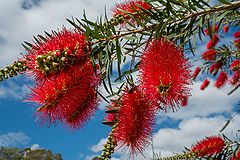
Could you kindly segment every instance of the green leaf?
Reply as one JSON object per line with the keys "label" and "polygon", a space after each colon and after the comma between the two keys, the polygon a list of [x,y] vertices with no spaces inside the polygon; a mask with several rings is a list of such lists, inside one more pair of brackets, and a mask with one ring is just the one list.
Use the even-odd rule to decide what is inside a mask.
{"label": "green leaf", "polygon": [[169,0],[167,0],[166,7],[167,12],[168,16],[172,16],[171,15],[170,13],[172,12],[172,7]]}
{"label": "green leaf", "polygon": [[225,0],[220,0],[218,1],[224,4],[231,4],[229,1]]}
{"label": "green leaf", "polygon": [[116,40],[116,46],[117,60],[117,64],[118,72],[120,80],[121,80],[121,55],[122,55],[120,43],[119,44],[118,40]]}
{"label": "green leaf", "polygon": [[22,43],[21,45],[23,46],[26,51],[30,51],[31,49],[31,48],[26,46],[26,45]]}
{"label": "green leaf", "polygon": [[231,121],[232,120],[228,120],[225,124],[221,129],[219,132],[220,132],[224,131]]}
{"label": "green leaf", "polygon": [[205,8],[201,5],[200,4],[200,3],[195,0],[192,0],[193,4],[197,6],[199,8],[203,9]]}
{"label": "green leaf", "polygon": [[206,2],[204,1],[206,0],[199,0],[200,2],[206,6],[208,6],[210,8],[212,7]]}
{"label": "green leaf", "polygon": [[80,27],[73,21],[69,19],[66,19],[72,26],[78,29],[80,29]]}
{"label": "green leaf", "polygon": [[87,23],[88,25],[95,26],[96,23],[90,21],[86,19],[80,19],[83,21]]}
{"label": "green leaf", "polygon": [[111,73],[110,68],[111,68],[110,65],[111,65],[109,61],[106,68],[107,72],[107,74],[106,72],[107,76],[108,84],[111,92],[113,95],[113,91],[111,82],[110,71]]}
{"label": "green leaf", "polygon": [[129,40],[134,40],[138,38],[139,37],[133,36],[125,36],[124,39]]}
{"label": "green leaf", "polygon": [[233,11],[225,11],[225,12],[218,16],[217,19],[218,21],[225,18],[228,14],[232,12]]}
{"label": "green leaf", "polygon": [[45,31],[44,32],[50,39],[52,36],[52,35]]}
{"label": "green leaf", "polygon": [[42,44],[41,43],[38,38],[37,39],[34,35],[33,37],[34,39],[38,44]]}
{"label": "green leaf", "polygon": [[188,0],[188,4],[190,8],[194,11],[197,11],[197,9],[192,5],[191,0]]}
{"label": "green leaf", "polygon": [[34,45],[26,41],[23,42],[31,48],[36,48]]}
{"label": "green leaf", "polygon": [[41,39],[42,39],[45,43],[47,39],[41,35],[39,35],[37,36]]}

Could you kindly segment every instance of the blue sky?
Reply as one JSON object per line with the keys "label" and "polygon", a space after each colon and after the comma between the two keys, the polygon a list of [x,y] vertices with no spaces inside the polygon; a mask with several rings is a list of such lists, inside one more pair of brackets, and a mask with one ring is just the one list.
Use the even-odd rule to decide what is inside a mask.
{"label": "blue sky", "polygon": [[[26,96],[28,89],[27,85],[31,85],[33,83],[23,75],[6,81],[0,82],[0,146],[23,147],[37,147],[49,149],[56,153],[61,153],[65,160],[88,160],[95,155],[98,155],[103,143],[105,142],[109,128],[101,124],[103,116],[103,110],[100,109],[96,114],[84,127],[77,131],[73,132],[61,126],[51,127],[43,126],[42,128],[35,120],[34,113],[37,107],[32,104],[22,102]],[[33,35],[41,34],[45,31],[54,30],[63,26],[71,27],[65,19],[72,16],[81,18],[83,9],[85,9],[90,19],[93,19],[103,13],[105,5],[109,8],[119,0],[15,0],[3,1],[0,1],[0,67],[3,67],[16,59],[23,50],[21,43],[24,41],[31,41]],[[192,87],[192,96],[189,101],[189,105],[175,113],[159,113],[154,131],[154,144],[155,152],[165,155],[170,155],[174,152],[179,152],[184,149],[184,145],[190,148],[191,144],[204,137],[217,134],[220,129],[224,124],[228,116],[232,114],[239,99],[239,90],[230,96],[227,96],[227,92],[231,90],[231,86],[227,86],[220,90],[214,88],[212,84],[203,92],[199,89],[202,81],[197,81]],[[236,116],[226,132],[230,136],[232,131],[239,129],[240,123],[240,116]],[[115,160],[120,159],[126,159],[126,155],[120,150],[118,150]],[[147,158],[152,157],[152,151],[150,146],[144,152]],[[199,43],[198,54],[202,53],[205,49],[204,43]],[[141,156],[136,159],[143,159]]]}

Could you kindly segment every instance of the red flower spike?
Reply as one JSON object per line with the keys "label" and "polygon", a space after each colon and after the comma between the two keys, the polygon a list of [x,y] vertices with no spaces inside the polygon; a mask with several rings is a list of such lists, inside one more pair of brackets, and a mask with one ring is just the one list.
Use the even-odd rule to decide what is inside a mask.
{"label": "red flower spike", "polygon": [[203,90],[207,87],[208,87],[208,86],[210,82],[208,79],[205,79],[202,84],[201,83],[200,89]]}
{"label": "red flower spike", "polygon": [[202,54],[202,59],[207,60],[215,60],[217,52],[216,50],[212,49],[211,49],[207,51]]}
{"label": "red flower spike", "polygon": [[152,129],[154,122],[155,112],[153,108],[149,102],[144,96],[143,98],[143,93],[137,88],[130,92],[130,93],[127,91],[122,95],[121,108],[119,112],[118,122],[116,128],[113,133],[115,139],[120,146],[122,145],[128,146],[132,155],[136,154],[138,152],[142,152],[145,146],[149,144],[152,131]]}
{"label": "red flower spike", "polygon": [[232,78],[230,80],[230,84],[235,85],[240,81],[240,76],[239,72],[234,72]]}
{"label": "red flower spike", "polygon": [[223,138],[216,136],[211,136],[213,137],[208,137],[202,140],[195,145],[193,146],[191,151],[194,153],[199,157],[208,156],[212,156],[221,152],[225,146],[225,143]]}
{"label": "red flower spike", "polygon": [[188,61],[185,57],[181,49],[177,48],[175,45],[170,42],[160,38],[161,39],[156,39],[149,43],[147,49],[143,54],[139,68],[140,74],[139,78],[141,83],[141,87],[144,93],[148,99],[156,104],[158,103],[162,103],[161,106],[166,107],[170,107],[173,109],[178,106],[181,106],[181,100],[185,98],[190,96],[190,89],[187,85],[191,84],[191,78],[190,65]]}
{"label": "red flower spike", "polygon": [[215,47],[219,41],[219,39],[218,35],[213,35],[211,40],[207,43],[206,47],[208,48],[206,49],[211,49]]}
{"label": "red flower spike", "polygon": [[238,48],[240,48],[240,39],[236,39],[238,40],[234,40],[234,45]]}
{"label": "red flower spike", "polygon": [[146,10],[151,8],[151,6],[147,3],[142,0],[130,0],[128,1],[123,2],[125,3],[117,4],[112,8],[113,16],[116,17],[121,15],[124,16],[125,19],[129,19],[130,21],[130,22],[134,23],[135,21],[134,19],[130,17],[125,13],[120,10],[123,10],[130,13],[135,13],[137,11],[141,11],[141,7],[142,8]]}
{"label": "red flower spike", "polygon": [[[84,33],[78,33],[80,32],[75,30],[73,31],[68,30],[64,27],[63,30],[52,34],[51,37],[46,37],[44,42],[40,37],[37,44],[37,41],[31,50],[27,51],[28,53],[25,57],[27,64],[28,69],[29,67],[29,74],[34,76],[36,80],[43,80],[47,77],[54,75],[68,66],[77,63],[81,63],[85,61],[87,57],[87,45],[85,39]],[[49,61],[50,58],[53,61]],[[75,55],[80,55],[78,57]]]}
{"label": "red flower spike", "polygon": [[226,34],[228,32],[229,28],[228,24],[227,26],[226,24],[223,28],[223,30]]}
{"label": "red flower spike", "polygon": [[[222,67],[223,64],[222,63],[221,61],[211,64],[211,66],[209,67],[209,71],[212,74],[213,73],[213,74],[216,74],[220,68]],[[213,72],[214,72],[214,73]]]}
{"label": "red flower spike", "polygon": [[219,88],[223,87],[226,83],[228,79],[227,73],[222,71],[222,73],[221,71],[215,83],[215,85],[218,89]]}
{"label": "red flower spike", "polygon": [[[214,29],[213,33],[217,33],[219,28],[218,25],[215,25],[215,29]],[[204,31],[205,35],[209,35],[209,31],[207,27],[205,30],[204,28]],[[210,26],[210,30],[212,31],[212,26]]]}
{"label": "red flower spike", "polygon": [[238,59],[237,59],[233,61],[230,67],[232,71],[236,71],[240,69],[240,60]]}
{"label": "red flower spike", "polygon": [[214,69],[215,71],[216,64],[214,63],[210,65],[209,69],[209,73],[213,73]]}
{"label": "red flower spike", "polygon": [[240,31],[238,31],[234,33],[233,36],[235,38],[240,38]]}
{"label": "red flower spike", "polygon": [[37,83],[35,87],[31,91],[30,97],[27,101],[38,103],[41,107],[39,108],[37,113],[41,120],[41,124],[49,124],[61,122],[62,123],[69,124],[69,126],[75,129],[81,127],[87,119],[89,119],[97,108],[97,101],[96,91],[99,85],[99,78],[96,77],[90,61],[86,63],[79,66],[75,65],[71,67],[67,70],[61,71],[57,77],[53,80],[48,78],[42,83]]}
{"label": "red flower spike", "polygon": [[194,71],[193,76],[193,80],[195,80],[201,70],[200,66],[199,68],[198,66]]}

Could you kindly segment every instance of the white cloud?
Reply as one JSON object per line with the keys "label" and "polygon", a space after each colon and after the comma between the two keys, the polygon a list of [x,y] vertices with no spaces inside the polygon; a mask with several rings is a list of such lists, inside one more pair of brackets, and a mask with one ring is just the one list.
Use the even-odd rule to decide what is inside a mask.
{"label": "white cloud", "polygon": [[26,96],[27,91],[28,93],[29,87],[28,89],[27,85],[20,85],[10,80],[8,80],[6,85],[0,85],[0,98],[14,98],[18,100],[23,100]]}
{"label": "white cloud", "polygon": [[[231,114],[233,109],[234,104],[236,104],[238,99],[239,90],[234,93],[233,95],[229,96],[226,94],[231,88],[227,86],[220,90],[217,89],[211,85],[204,91],[200,91],[201,82],[196,82],[193,87],[193,95],[190,99],[189,104],[186,108],[181,108],[178,112],[174,113],[161,113],[158,118],[168,120],[170,120],[166,118],[168,117],[172,120],[174,119],[180,122],[177,127],[169,128],[162,128],[155,133],[153,141],[154,143],[154,149],[155,153],[161,153],[162,156],[168,156],[174,153],[178,153],[184,150],[184,146],[189,147],[206,136],[217,135],[226,122],[227,119],[221,114]],[[240,115],[237,115],[229,125],[223,133],[233,139],[232,133],[236,133],[239,128],[240,124]],[[91,150],[96,153],[101,151],[103,145],[106,139],[101,139],[98,144],[92,146]],[[150,145],[144,152],[146,159],[152,158],[152,149]],[[119,150],[115,153],[121,155],[121,159],[127,159],[128,157],[127,153]],[[136,159],[142,160],[145,158],[140,155],[135,158]],[[162,124],[160,121],[158,124]]]}
{"label": "white cloud", "polygon": [[103,145],[106,143],[107,139],[108,138],[103,138],[105,139],[101,139],[97,145],[93,145],[91,148],[92,151],[96,153],[102,150],[103,149]]}
{"label": "white cloud", "polygon": [[[189,148],[198,141],[208,136],[218,135],[220,130],[225,123],[227,119],[222,116],[216,116],[218,117],[206,118],[195,118],[187,120],[183,120],[178,126],[177,128],[163,128],[156,132],[153,139],[154,153],[155,153],[164,157],[172,155],[176,153],[182,153],[185,147]],[[231,139],[236,138],[231,134],[236,132],[239,128],[240,124],[240,116],[236,116],[223,133]],[[153,158],[153,151],[151,145],[145,149],[143,153],[144,157],[140,154],[133,159],[137,160],[145,160]],[[125,152],[119,150],[115,153],[122,156],[119,158],[122,160],[127,159],[129,155]]]}
{"label": "white cloud", "polygon": [[1,135],[0,136],[0,147],[4,147],[17,146],[23,146],[27,145],[30,141],[30,137],[29,137],[25,134],[22,132],[11,132]]}
{"label": "white cloud", "polygon": [[28,10],[21,9],[21,4],[19,0],[12,0],[10,1],[0,1],[0,22],[1,20],[0,29],[0,36],[6,40],[0,48],[0,55],[1,57],[0,62],[1,66],[5,65],[10,63],[18,57],[20,52],[24,50],[21,44],[24,40],[29,41],[33,40],[32,36],[40,34],[43,34],[43,31],[48,31],[55,30],[62,27],[64,25],[70,28],[70,26],[65,19],[68,18],[75,17],[82,18],[83,10],[85,8],[87,15],[90,19],[95,20],[97,16],[100,16],[100,14],[104,14],[104,5],[106,5],[108,13],[110,13],[109,8],[118,0],[102,0],[99,6],[99,1],[95,0],[67,0],[48,0],[42,1],[39,5]]}
{"label": "white cloud", "polygon": [[35,150],[42,149],[39,144],[33,144],[30,149],[34,151]]}
{"label": "white cloud", "polygon": [[227,113],[231,113],[232,110],[237,103],[239,99],[240,90],[238,90],[231,95],[227,95],[227,93],[233,88],[229,85],[226,85],[223,89],[218,89],[213,85],[215,81],[211,80],[210,85],[203,91],[200,90],[200,86],[202,82],[199,81],[193,84],[192,96],[189,98],[189,102],[188,106],[181,108],[176,112],[174,113],[170,111],[166,113],[160,113],[160,117],[164,119],[167,116],[174,119],[178,120],[179,119],[187,119],[199,116],[203,117],[204,116],[208,116],[214,114],[220,114],[224,112]]}

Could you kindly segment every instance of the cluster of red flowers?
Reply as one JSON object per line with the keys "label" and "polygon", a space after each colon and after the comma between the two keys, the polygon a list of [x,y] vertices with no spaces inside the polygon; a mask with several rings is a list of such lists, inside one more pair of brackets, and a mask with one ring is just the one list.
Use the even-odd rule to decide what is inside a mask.
{"label": "cluster of red flowers", "polygon": [[[218,32],[218,26],[216,25],[214,30],[213,31],[211,26],[210,29],[212,34],[212,38],[207,44],[207,48],[209,49],[202,54],[202,59],[211,63],[209,68],[208,70],[210,74],[214,75],[214,76],[218,74],[218,71],[222,68],[223,64],[222,60],[218,58],[217,59],[218,53],[218,52],[220,52],[215,49],[214,48],[218,42],[219,41],[219,37],[216,33]],[[240,73],[240,61],[239,59],[235,59],[237,60],[234,60],[229,68],[233,71],[233,75],[231,79],[229,80],[230,84],[234,85],[238,84],[240,76],[239,71]],[[218,76],[214,85],[216,86],[214,87],[220,88],[224,86],[228,80],[228,76],[227,72],[223,71],[221,71]],[[240,37],[240,32],[238,31],[234,33],[233,37],[238,39],[234,41],[234,42],[237,48],[238,46],[238,41]],[[202,90],[203,90],[209,85],[210,81],[207,79],[205,79],[200,88]],[[194,72],[193,76],[193,80],[195,80],[201,70],[201,68],[199,67],[197,67]],[[228,32],[229,28],[228,24],[223,27],[223,30],[225,33]],[[204,31],[206,35],[210,36],[209,30],[207,29],[204,30]],[[212,43],[215,42],[217,43]]]}
{"label": "cluster of red flowers", "polygon": [[207,137],[207,138],[202,140],[192,147],[191,152],[195,153],[195,156],[200,157],[207,156],[211,156],[219,153],[223,150],[225,146],[225,142],[223,138],[221,137],[215,136],[211,136],[213,137]]}
{"label": "cluster of red flowers", "polygon": [[186,106],[188,99],[190,90],[188,85],[191,84],[190,66],[181,49],[180,49],[174,44],[162,38],[155,39],[150,42],[147,47],[141,58],[141,64],[139,67],[140,74],[138,77],[140,81],[139,86],[134,87],[125,91],[117,102],[113,101],[111,105],[112,109],[106,111],[108,114],[105,120],[110,123],[105,124],[111,124],[110,122],[115,122],[116,127],[113,133],[114,137],[118,143],[118,145],[124,145],[130,147],[130,153],[142,152],[144,148],[149,142],[152,129],[154,123],[155,115],[159,108],[164,108],[168,107],[173,108],[177,106]]}
{"label": "cluster of red flowers", "polygon": [[202,54],[202,59],[206,60],[207,61],[215,60],[217,52],[215,51],[217,50],[211,49],[207,51]]}
{"label": "cluster of red flowers", "polygon": [[207,49],[211,49],[215,47],[219,41],[219,36],[215,33],[217,33],[219,28],[218,25],[215,25],[214,31],[211,25],[209,28],[210,29],[205,29],[204,31],[205,35],[207,35],[211,38],[207,44],[207,46],[206,44]]}
{"label": "cluster of red flowers", "polygon": [[[31,90],[30,97],[27,101],[35,102],[42,106],[38,108],[37,114],[40,118],[42,123],[46,123],[50,124],[59,122],[68,126],[74,129],[82,127],[84,122],[92,116],[97,108],[98,101],[97,96],[97,91],[99,84],[99,79],[95,74],[90,59],[87,55],[85,36],[83,34],[76,31],[69,31],[64,28],[61,32],[55,33],[44,41],[36,42],[34,47],[27,52],[29,53],[26,57],[29,70],[31,75],[34,75],[36,82],[35,86]],[[42,70],[41,66],[44,66],[46,70]],[[53,64],[55,64],[55,69]]]}

